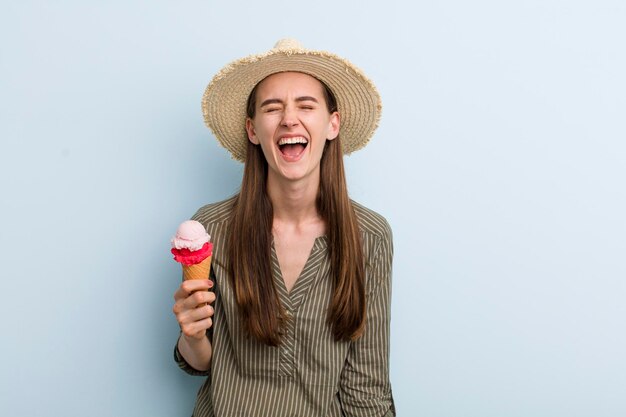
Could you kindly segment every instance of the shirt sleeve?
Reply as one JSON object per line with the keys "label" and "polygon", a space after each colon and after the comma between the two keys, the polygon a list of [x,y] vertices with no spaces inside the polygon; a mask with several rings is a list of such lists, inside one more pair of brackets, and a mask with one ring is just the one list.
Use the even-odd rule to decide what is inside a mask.
{"label": "shirt sleeve", "polygon": [[372,262],[366,266],[366,323],[364,333],[361,337],[351,343],[341,377],[339,397],[344,415],[348,417],[391,417],[396,415],[389,378],[390,305],[391,299],[391,277],[393,250],[391,231],[387,226],[386,233],[379,244]]}
{"label": "shirt sleeve", "polygon": [[196,376],[209,376],[211,372],[211,369],[204,371],[200,371],[192,367],[184,358],[180,353],[178,346],[178,342],[176,342],[174,350],[174,360],[182,370],[191,375]]}

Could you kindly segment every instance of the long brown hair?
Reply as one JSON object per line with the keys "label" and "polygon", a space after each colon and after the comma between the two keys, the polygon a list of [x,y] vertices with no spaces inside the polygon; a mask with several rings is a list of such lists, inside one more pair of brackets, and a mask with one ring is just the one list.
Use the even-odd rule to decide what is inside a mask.
{"label": "long brown hair", "polygon": [[[228,241],[228,267],[241,319],[248,334],[268,345],[277,346],[281,341],[281,330],[286,319],[284,309],[280,302],[273,280],[271,265],[271,252],[273,209],[266,188],[268,166],[260,146],[247,142],[247,150],[241,189],[235,201],[233,214],[231,218]],[[362,334],[365,321],[365,303],[364,282],[365,270],[361,239],[357,218],[348,195],[340,138],[326,142],[320,165],[320,185],[316,202],[317,209],[326,226],[332,279],[334,288],[327,314],[327,322],[331,327],[335,340],[354,340]],[[337,110],[336,100],[331,90],[322,82],[327,107],[330,114]],[[248,96],[247,116],[254,119],[257,87]]]}

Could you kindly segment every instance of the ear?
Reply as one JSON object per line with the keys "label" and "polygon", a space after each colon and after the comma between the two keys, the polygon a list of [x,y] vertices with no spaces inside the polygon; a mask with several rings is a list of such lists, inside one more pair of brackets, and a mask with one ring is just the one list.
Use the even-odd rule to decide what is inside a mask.
{"label": "ear", "polygon": [[339,113],[335,111],[331,114],[329,124],[329,128],[327,136],[327,140],[332,140],[336,138],[338,136],[340,128],[340,117]]}
{"label": "ear", "polygon": [[256,134],[253,122],[250,118],[247,118],[246,121],[246,126],[245,126],[249,141],[254,144],[258,146],[259,142],[256,136]]}

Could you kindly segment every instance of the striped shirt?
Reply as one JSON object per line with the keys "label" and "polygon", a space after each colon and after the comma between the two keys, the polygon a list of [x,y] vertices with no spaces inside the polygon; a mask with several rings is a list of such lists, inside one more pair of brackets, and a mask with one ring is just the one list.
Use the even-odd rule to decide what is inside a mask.
{"label": "striped shirt", "polygon": [[199,391],[193,415],[197,417],[342,417],[383,417],[396,416],[389,379],[389,347],[391,272],[393,251],[390,227],[383,217],[357,203],[353,203],[361,231],[366,265],[365,289],[367,302],[365,332],[357,341],[335,341],[331,329],[325,319],[329,301],[333,291],[326,236],[317,238],[301,273],[290,292],[286,289],[273,244],[271,255],[274,284],[281,302],[288,316],[281,345],[277,347],[268,346],[245,334],[238,315],[237,306],[226,267],[227,230],[233,204],[232,199],[202,207],[193,217],[205,226],[213,241],[213,265],[216,297],[212,327],[207,335],[212,339],[212,363],[210,371],[202,372],[193,369],[175,348],[175,358],[181,368],[192,375],[203,375],[208,377]]}

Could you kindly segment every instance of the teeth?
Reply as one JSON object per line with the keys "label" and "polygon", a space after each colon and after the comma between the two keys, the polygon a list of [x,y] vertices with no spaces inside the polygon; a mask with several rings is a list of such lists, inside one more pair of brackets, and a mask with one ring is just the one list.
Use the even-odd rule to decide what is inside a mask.
{"label": "teeth", "polygon": [[307,144],[308,142],[305,138],[300,136],[300,137],[281,138],[278,143],[279,146],[290,144],[297,144],[295,143]]}

